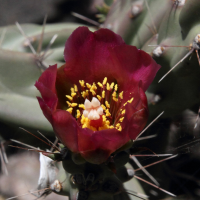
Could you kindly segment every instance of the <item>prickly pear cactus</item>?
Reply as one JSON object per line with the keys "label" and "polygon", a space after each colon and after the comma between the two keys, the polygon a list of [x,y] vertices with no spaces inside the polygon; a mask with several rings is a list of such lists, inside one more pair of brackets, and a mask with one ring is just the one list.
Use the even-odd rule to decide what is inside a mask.
{"label": "prickly pear cactus", "polygon": [[[200,104],[200,61],[199,57],[200,39],[200,16],[199,12],[200,0],[154,0],[115,0],[106,2],[96,7],[100,13],[96,16],[102,24],[98,27],[90,29],[107,28],[122,36],[125,42],[149,53],[156,62],[162,66],[146,93],[148,100],[150,117],[149,123],[163,111],[165,111],[158,121],[145,132],[146,136],[156,134],[156,139],[134,142],[131,148],[116,153],[102,164],[92,164],[62,145],[59,146],[58,152],[43,154],[56,161],[63,162],[59,167],[58,177],[46,182],[51,188],[47,191],[67,196],[71,199],[85,200],[102,199],[114,200],[123,199],[137,199],[129,189],[144,194],[144,189],[146,194],[157,200],[166,196],[158,190],[152,190],[149,185],[141,185],[133,178],[137,176],[132,168],[137,168],[129,156],[142,147],[146,150],[151,150],[157,153],[184,153],[181,157],[176,158],[161,167],[155,167],[149,171],[161,184],[162,188],[167,188],[178,195],[183,195],[188,187],[191,193],[178,199],[185,199],[189,197],[199,197],[196,185],[192,187],[196,179],[192,178],[190,167],[196,172],[199,161],[199,153],[191,151],[190,145],[188,152],[183,147],[187,143],[195,142],[194,137],[198,137],[199,130],[198,119],[195,114]],[[34,25],[22,25],[21,28],[27,37],[20,34],[16,26],[4,27],[0,29],[1,39],[0,55],[1,59],[0,68],[0,97],[3,101],[0,105],[0,120],[32,129],[37,129],[52,132],[50,124],[44,117],[35,98],[39,94],[33,85],[47,66],[57,63],[59,67],[64,64],[63,53],[65,42],[69,36],[79,25],[69,24],[59,24],[55,25],[46,25],[42,41],[41,39],[42,26]],[[182,190],[178,187],[182,182],[187,188]],[[149,164],[148,159],[142,162],[143,166]],[[47,162],[52,164],[51,160],[40,163],[43,167]],[[48,47],[52,38],[54,39],[58,35],[57,39]],[[35,50],[30,50],[29,40]],[[46,171],[55,169],[46,166]],[[189,179],[192,183],[191,185],[186,183]],[[62,182],[64,176],[67,181]],[[45,188],[40,185],[38,189]],[[184,154],[189,152],[193,154]]]}

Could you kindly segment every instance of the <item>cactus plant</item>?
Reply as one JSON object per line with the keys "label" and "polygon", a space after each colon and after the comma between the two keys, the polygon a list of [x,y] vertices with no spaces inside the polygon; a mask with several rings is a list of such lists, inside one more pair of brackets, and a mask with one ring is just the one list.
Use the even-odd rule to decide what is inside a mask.
{"label": "cactus plant", "polygon": [[[200,71],[200,61],[198,53],[200,42],[199,38],[200,30],[199,24],[200,18],[198,12],[200,5],[198,0],[146,0],[114,0],[105,2],[104,6],[98,6],[99,15],[97,15],[101,23],[101,27],[89,28],[93,31],[99,28],[107,28],[122,36],[125,42],[149,53],[158,64],[162,66],[146,93],[148,99],[149,109],[149,123],[163,111],[165,111],[161,118],[151,127],[144,133],[147,135],[157,134],[157,138],[145,141],[140,141],[134,142],[129,150],[117,152],[115,156],[120,156],[118,167],[118,161],[109,162],[107,159],[106,166],[101,163],[90,163],[87,156],[81,156],[70,147],[66,141],[65,145],[71,150],[66,152],[66,148],[61,145],[60,148],[61,153],[56,154],[46,153],[45,155],[56,160],[62,160],[64,169],[72,176],[67,181],[66,188],[63,184],[63,190],[72,197],[79,190],[77,199],[135,199],[135,197],[127,194],[124,185],[130,189],[136,185],[137,192],[144,193],[144,191],[135,179],[130,179],[135,175],[127,172],[127,168],[131,168],[126,164],[128,161],[135,166],[128,158],[126,160],[127,153],[133,153],[141,147],[155,151],[156,153],[167,152],[173,153],[178,151],[182,148],[174,149],[169,148],[181,146],[186,143],[196,142],[192,140],[193,136],[198,137],[199,126],[194,112],[197,113],[200,102],[200,93],[199,89],[200,81],[199,77]],[[28,25],[21,25],[27,37],[21,35],[15,26],[3,27],[0,30],[1,35],[5,34],[4,39],[1,43],[0,55],[1,59],[0,68],[0,82],[1,86],[0,97],[2,99],[0,116],[0,120],[4,123],[9,123],[35,130],[36,129],[49,132],[53,135],[52,128],[48,122],[43,116],[35,97],[39,95],[38,91],[33,86],[35,82],[48,65],[52,65],[57,63],[58,67],[64,64],[63,51],[65,42],[74,29],[81,25],[69,24],[62,24],[46,25],[44,33],[44,37],[40,54],[34,55],[29,48],[29,40],[34,48],[37,49],[40,39],[42,27],[37,25]],[[184,172],[190,173],[186,170],[178,174],[178,170],[182,171],[181,165],[192,166],[199,163],[199,155],[194,153],[193,157],[186,155],[179,158],[175,158],[173,162],[169,162],[160,170],[150,169],[150,173],[154,175],[162,183],[161,186],[165,188],[171,188],[173,176],[169,173],[176,175],[177,182]],[[55,34],[59,35],[49,50],[49,56],[42,61],[40,57]],[[148,195],[153,196],[150,187],[144,185],[143,187]],[[165,195],[158,192],[156,199],[159,199]],[[160,79],[170,70],[172,71],[162,80]],[[185,194],[185,191],[178,191],[177,194]],[[191,189],[193,196],[196,196],[194,189]],[[117,166],[114,173],[113,163]],[[101,183],[99,176],[104,177]],[[59,135],[60,141],[65,140]],[[97,189],[95,188],[98,184],[101,186]],[[143,161],[144,166],[148,161]],[[196,122],[196,130],[193,129]],[[176,140],[180,136],[182,140]],[[197,149],[196,145],[193,149]],[[59,131],[54,127],[57,132]]]}

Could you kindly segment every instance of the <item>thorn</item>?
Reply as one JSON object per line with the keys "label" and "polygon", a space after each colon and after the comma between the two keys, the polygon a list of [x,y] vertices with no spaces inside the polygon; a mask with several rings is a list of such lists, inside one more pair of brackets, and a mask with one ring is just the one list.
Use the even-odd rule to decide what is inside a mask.
{"label": "thorn", "polygon": [[98,27],[101,25],[101,24],[95,21],[84,16],[74,12],[71,12],[72,15],[78,18],[90,23]]}
{"label": "thorn", "polygon": [[156,179],[144,168],[135,156],[131,156],[131,160],[132,158],[133,160],[140,169],[141,167],[141,169],[152,181],[153,182],[158,186],[160,185]]}
{"label": "thorn", "polygon": [[155,185],[139,177],[135,175],[134,176],[135,178],[144,182],[162,191],[172,196],[176,197],[177,196],[173,194]]}
{"label": "thorn", "polygon": [[[54,147],[56,149],[60,152],[59,148],[55,145],[53,144],[55,143],[53,143],[47,138],[39,131],[37,131],[40,135],[46,139],[51,145],[52,143],[51,150],[52,148],[51,152],[52,151]],[[56,139],[57,142],[56,143],[59,141],[57,140]]]}
{"label": "thorn", "polygon": [[143,131],[136,137],[135,142],[148,128],[161,116],[164,112],[164,111],[156,117]]}
{"label": "thorn", "polygon": [[179,62],[166,73],[158,82],[158,83],[162,81],[173,69],[187,58],[194,50],[194,48],[192,48]]}
{"label": "thorn", "polygon": [[33,149],[38,150],[38,148],[32,146],[19,141],[18,140],[10,139],[11,141],[25,146]]}
{"label": "thorn", "polygon": [[51,46],[55,41],[58,36],[59,35],[55,34],[50,41],[47,47],[43,53],[40,57],[40,58],[41,63],[44,58],[46,54],[50,48]]}
{"label": "thorn", "polygon": [[138,141],[148,139],[150,139],[156,137],[157,137],[156,133],[155,135],[145,136],[147,137],[141,137],[136,140]]}
{"label": "thorn", "polygon": [[28,43],[29,46],[33,54],[36,55],[36,52],[31,43],[30,40],[24,32],[22,28],[18,22],[15,23],[21,34],[27,39]]}
{"label": "thorn", "polygon": [[176,155],[163,159],[158,161],[145,166],[144,166],[141,168],[136,169],[135,172],[141,170],[142,168],[146,168],[154,165],[165,161],[173,158],[179,155],[177,153]]}
{"label": "thorn", "polygon": [[38,137],[30,132],[23,128],[19,127],[19,128],[32,135],[35,137],[49,146],[52,147],[50,144]]}
{"label": "thorn", "polygon": [[153,154],[141,154],[139,155],[135,155],[129,156],[131,157],[133,156],[138,157],[162,157],[167,156],[171,156],[174,154],[155,154],[157,155]]}
{"label": "thorn", "polygon": [[42,46],[43,39],[45,26],[46,24],[47,18],[47,16],[48,18],[47,13],[44,18],[42,30],[40,40],[38,46],[37,53],[39,54],[41,50]]}

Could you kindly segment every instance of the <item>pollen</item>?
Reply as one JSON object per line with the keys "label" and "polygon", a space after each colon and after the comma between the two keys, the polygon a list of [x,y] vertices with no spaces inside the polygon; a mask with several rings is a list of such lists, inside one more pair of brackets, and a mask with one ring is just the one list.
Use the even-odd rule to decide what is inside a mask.
{"label": "pollen", "polygon": [[114,86],[114,82],[112,82],[110,86],[111,91],[112,90]]}
{"label": "pollen", "polygon": [[106,85],[107,81],[107,77],[105,77],[103,81],[103,85]]}
{"label": "pollen", "polygon": [[85,109],[85,108],[84,104],[79,104],[79,108]]}
{"label": "pollen", "polygon": [[77,105],[77,103],[72,103],[71,105],[72,107],[76,107]]}
{"label": "pollen", "polygon": [[96,83],[100,86],[99,87],[103,88],[103,86],[100,82]]}
{"label": "pollen", "polygon": [[120,94],[119,92],[119,96],[122,100],[123,98],[123,90]]}
{"label": "pollen", "polygon": [[134,99],[133,97],[126,102],[122,102],[123,100],[123,91],[119,92],[120,87],[116,82],[109,83],[109,80],[106,76],[101,83],[99,82],[88,83],[83,80],[79,80],[79,86],[75,84],[72,87],[69,92],[72,95],[66,95],[67,99],[66,103],[68,107],[66,111],[67,111],[76,119],[78,124],[83,128],[87,128],[93,131],[97,131],[109,129],[116,129],[119,131],[123,131],[122,124],[125,117],[126,111],[125,107],[127,103],[132,103]]}
{"label": "pollen", "polygon": [[131,103],[133,103],[131,102],[135,99],[133,98],[132,98],[126,102]]}
{"label": "pollen", "polygon": [[84,80],[79,80],[79,82],[81,86],[81,87],[85,87],[85,85],[83,84],[85,84]]}
{"label": "pollen", "polygon": [[91,87],[92,86],[88,83],[86,83],[87,88],[90,89]]}
{"label": "pollen", "polygon": [[97,95],[98,100],[101,101],[101,99],[102,99],[100,95]]}
{"label": "pollen", "polygon": [[73,99],[71,96],[67,95],[66,96],[71,102]]}
{"label": "pollen", "polygon": [[105,91],[102,91],[102,98],[105,98]]}
{"label": "pollen", "polygon": [[71,94],[72,97],[76,96],[76,93],[74,92],[72,93]]}
{"label": "pollen", "polygon": [[72,114],[73,108],[70,108],[65,111],[67,111]]}
{"label": "pollen", "polygon": [[110,103],[109,105],[108,101],[105,102],[107,108],[110,108]]}
{"label": "pollen", "polygon": [[74,84],[74,88],[75,92],[78,92],[78,88],[77,85]]}
{"label": "pollen", "polygon": [[110,89],[110,87],[109,83],[107,83],[106,88],[109,92]]}
{"label": "pollen", "polygon": [[81,116],[80,110],[77,109],[77,118],[80,118]]}

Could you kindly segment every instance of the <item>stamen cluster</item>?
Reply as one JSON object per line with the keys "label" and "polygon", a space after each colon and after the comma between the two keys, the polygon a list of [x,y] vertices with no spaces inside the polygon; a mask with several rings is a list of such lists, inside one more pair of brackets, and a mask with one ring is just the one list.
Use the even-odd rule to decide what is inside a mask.
{"label": "stamen cluster", "polygon": [[98,82],[97,84],[93,83],[92,85],[82,80],[79,81],[80,85],[80,91],[76,84],[71,90],[71,95],[66,95],[69,101],[67,101],[68,107],[67,111],[71,113],[77,120],[77,121],[82,128],[88,128],[95,131],[114,128],[120,131],[122,130],[121,122],[123,122],[125,113],[126,111],[124,106],[128,103],[132,103],[133,98],[128,101],[124,104],[122,104],[123,95],[123,91],[119,93],[118,90],[118,85],[114,83],[109,84],[107,81],[107,77],[105,77],[102,83]]}

